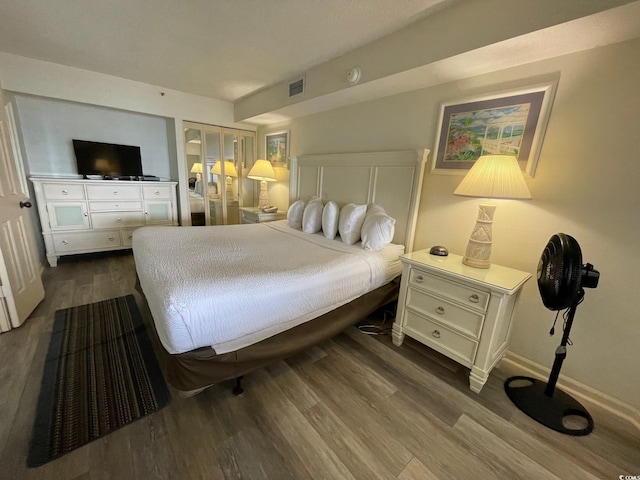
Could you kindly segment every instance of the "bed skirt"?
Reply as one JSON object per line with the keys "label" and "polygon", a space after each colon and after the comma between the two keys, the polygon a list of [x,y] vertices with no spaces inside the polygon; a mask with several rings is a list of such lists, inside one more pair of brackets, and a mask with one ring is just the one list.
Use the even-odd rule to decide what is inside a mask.
{"label": "bed skirt", "polygon": [[156,337],[158,357],[166,379],[173,387],[184,392],[196,390],[227,380],[236,378],[269,364],[289,357],[336,336],[347,328],[361,321],[376,310],[398,299],[400,276],[389,283],[321,316],[281,333],[239,350],[218,355],[212,347],[204,347],[180,354],[170,354],[161,346],[144,295],[138,283],[135,287],[141,295],[150,325],[150,329]]}

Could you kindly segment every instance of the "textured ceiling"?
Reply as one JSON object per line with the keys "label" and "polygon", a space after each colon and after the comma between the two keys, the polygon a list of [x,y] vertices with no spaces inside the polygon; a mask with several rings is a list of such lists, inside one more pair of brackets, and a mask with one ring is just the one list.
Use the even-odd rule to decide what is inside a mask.
{"label": "textured ceiling", "polygon": [[0,51],[102,73],[190,93],[232,101],[259,89],[290,78],[309,68],[383,36],[458,0],[133,0],[3,0],[0,18]]}

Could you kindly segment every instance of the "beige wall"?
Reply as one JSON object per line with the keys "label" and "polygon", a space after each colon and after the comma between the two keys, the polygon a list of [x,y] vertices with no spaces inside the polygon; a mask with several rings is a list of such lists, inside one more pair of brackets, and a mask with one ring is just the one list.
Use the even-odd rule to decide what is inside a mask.
{"label": "beige wall", "polygon": [[[259,145],[263,144],[265,131],[291,129],[291,154],[366,151],[434,147],[440,102],[536,82],[541,79],[560,78],[535,177],[527,181],[533,197],[533,201],[500,201],[494,224],[493,262],[534,273],[541,253],[551,235],[562,232],[575,236],[582,248],[584,262],[592,263],[602,274],[598,289],[587,291],[585,300],[578,310],[571,336],[573,343],[561,373],[640,409],[640,313],[633,301],[640,287],[636,280],[640,275],[640,133],[640,39],[561,57],[482,76],[295,119],[288,123],[259,129]],[[456,197],[452,193],[462,177],[428,174],[424,181],[416,240],[416,250],[440,243],[456,253],[463,253],[475,219],[478,199]],[[561,334],[548,335],[555,313],[543,308],[534,277],[525,287],[515,322],[511,350],[550,369]]]}

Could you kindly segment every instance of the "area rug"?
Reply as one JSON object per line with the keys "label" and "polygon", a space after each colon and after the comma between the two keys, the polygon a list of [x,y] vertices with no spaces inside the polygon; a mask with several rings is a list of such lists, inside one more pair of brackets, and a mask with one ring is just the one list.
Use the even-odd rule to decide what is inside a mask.
{"label": "area rug", "polygon": [[156,359],[140,313],[132,295],[126,296],[57,311],[43,373],[41,388],[27,462],[28,467],[37,467],[160,409],[170,401],[170,395]]}

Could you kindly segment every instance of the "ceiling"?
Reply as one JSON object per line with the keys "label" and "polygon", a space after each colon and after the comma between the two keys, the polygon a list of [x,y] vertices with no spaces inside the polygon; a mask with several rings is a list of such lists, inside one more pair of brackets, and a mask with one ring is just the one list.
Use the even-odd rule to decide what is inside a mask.
{"label": "ceiling", "polygon": [[459,0],[402,0],[400,9],[396,0],[165,0],[3,0],[0,21],[0,51],[124,78],[162,87],[232,102],[255,91],[298,75],[308,69],[388,34]]}

